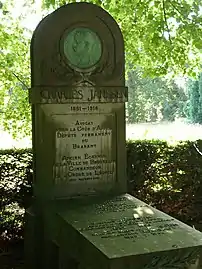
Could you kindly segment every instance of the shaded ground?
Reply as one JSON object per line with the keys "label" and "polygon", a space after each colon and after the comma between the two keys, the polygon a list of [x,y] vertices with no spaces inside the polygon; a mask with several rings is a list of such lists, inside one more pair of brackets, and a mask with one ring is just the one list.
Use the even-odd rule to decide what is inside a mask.
{"label": "shaded ground", "polygon": [[3,249],[1,245],[0,254],[0,268],[3,269],[23,269],[24,267],[24,255],[23,242],[21,241],[14,244],[9,244],[5,247],[4,245]]}

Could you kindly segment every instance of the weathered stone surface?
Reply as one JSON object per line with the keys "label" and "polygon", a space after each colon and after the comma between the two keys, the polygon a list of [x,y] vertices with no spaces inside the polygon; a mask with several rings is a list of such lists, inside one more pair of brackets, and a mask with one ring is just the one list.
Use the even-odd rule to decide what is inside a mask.
{"label": "weathered stone surface", "polygon": [[62,269],[63,257],[69,256],[68,262],[64,260],[64,266],[68,266],[73,269],[70,255],[62,245],[67,242],[62,239],[57,243],[53,242],[54,234],[60,231],[60,226],[55,216],[58,209],[56,200],[68,200],[73,198],[122,193],[126,191],[127,184],[126,169],[125,124],[125,103],[127,99],[127,89],[125,85],[125,66],[123,37],[118,25],[108,13],[98,6],[87,3],[74,3],[65,5],[43,19],[39,24],[34,32],[31,43],[31,88],[29,92],[29,98],[32,108],[34,179],[34,199],[32,207],[35,213],[34,217],[27,211],[27,221],[26,246],[32,248],[27,253],[27,267],[37,269],[56,268],[59,262]]}
{"label": "weathered stone surface", "polygon": [[[127,87],[125,87],[125,67],[123,38],[117,23],[102,9],[96,5],[85,3],[76,3],[63,6],[42,20],[34,32],[31,45],[31,58],[32,86],[29,97],[32,104],[33,126],[34,173],[35,177],[34,195],[42,200],[48,200],[56,198],[66,198],[84,195],[100,195],[108,193],[118,193],[125,192],[127,184],[126,169],[125,126],[125,103],[127,99]],[[84,10],[81,15],[80,9]]]}
{"label": "weathered stone surface", "polygon": [[[97,259],[105,258],[109,259],[108,264],[112,267],[116,265],[119,268],[125,268],[126,264],[131,268],[137,265],[137,268],[186,268],[189,264],[195,260],[201,249],[202,241],[202,236],[200,232],[165,214],[151,207],[139,200],[128,194],[123,195],[105,199],[95,199],[87,202],[79,201],[72,201],[66,210],[60,213],[60,218],[64,220],[63,224],[66,228],[68,232],[68,244],[72,246],[71,242],[77,242],[77,247],[75,244],[75,251],[82,251],[80,247],[81,245],[85,248],[82,253],[90,253],[95,247],[98,251],[95,258],[92,262],[96,263]],[[90,254],[87,259],[94,259]],[[91,244],[85,244],[86,239]],[[88,264],[92,261],[86,261]],[[72,230],[76,231],[75,234]]]}
{"label": "weathered stone surface", "polygon": [[116,135],[115,114],[100,114],[94,113],[86,116],[85,114],[69,115],[55,115],[55,122],[62,127],[64,127],[56,131],[56,155],[53,174],[56,185],[66,185],[67,189],[67,193],[79,194],[86,193],[88,194],[93,193],[101,189],[104,191],[111,188],[116,184]]}

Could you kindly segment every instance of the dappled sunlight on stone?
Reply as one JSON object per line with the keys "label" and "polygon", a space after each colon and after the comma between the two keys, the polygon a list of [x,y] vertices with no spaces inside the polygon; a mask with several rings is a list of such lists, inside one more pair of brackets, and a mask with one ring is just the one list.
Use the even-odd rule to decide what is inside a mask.
{"label": "dappled sunlight on stone", "polygon": [[139,218],[141,217],[137,214],[133,214],[133,215],[135,219]]}
{"label": "dappled sunlight on stone", "polygon": [[138,215],[142,217],[146,215],[153,215],[154,213],[151,208],[150,208],[146,206],[145,207],[141,206],[134,209],[134,211],[136,211]]}
{"label": "dappled sunlight on stone", "polygon": [[173,231],[171,230],[166,230],[167,233],[173,234]]}

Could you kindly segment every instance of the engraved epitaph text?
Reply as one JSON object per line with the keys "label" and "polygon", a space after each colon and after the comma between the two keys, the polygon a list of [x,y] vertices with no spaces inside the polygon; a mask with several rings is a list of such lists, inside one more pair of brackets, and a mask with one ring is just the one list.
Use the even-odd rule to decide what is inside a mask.
{"label": "engraved epitaph text", "polygon": [[[64,128],[57,129],[55,133],[55,144],[56,150],[55,163],[53,169],[53,177],[56,184],[80,185],[82,182],[87,184],[89,192],[94,190],[90,186],[107,184],[112,185],[114,184],[116,177],[116,162],[115,155],[116,147],[112,144],[116,141],[115,132],[116,132],[115,127],[115,116],[114,114],[99,114],[93,113],[91,114],[78,114],[54,115],[55,119],[64,123]],[[86,191],[84,187],[84,192]]]}
{"label": "engraved epitaph text", "polygon": [[132,201],[127,198],[131,196],[120,196],[104,202],[100,204],[91,205],[94,214],[98,215],[103,217],[96,221],[88,222],[83,226],[78,229],[80,232],[89,234],[94,237],[98,237],[104,239],[117,239],[119,238],[134,241],[145,238],[153,236],[162,236],[169,233],[174,230],[179,228],[179,226],[174,219],[170,217],[162,218],[162,216],[157,216],[151,208],[145,204]]}

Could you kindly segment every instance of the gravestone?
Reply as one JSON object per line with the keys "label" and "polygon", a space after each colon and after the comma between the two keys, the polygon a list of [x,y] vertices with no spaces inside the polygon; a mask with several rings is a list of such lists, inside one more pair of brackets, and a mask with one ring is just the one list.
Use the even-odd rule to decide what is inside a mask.
{"label": "gravestone", "polygon": [[[33,105],[33,143],[35,158],[35,176],[36,180],[35,189],[36,196],[42,199],[46,199],[85,195],[90,195],[95,193],[120,192],[126,189],[125,127],[124,121],[125,115],[125,101],[127,101],[127,90],[125,86],[124,57],[123,39],[120,31],[113,19],[103,10],[91,4],[79,3],[64,6],[43,20],[34,32],[31,50],[32,88],[30,92],[30,100]],[[80,12],[83,8],[82,17]]]}
{"label": "gravestone", "polygon": [[202,245],[202,237],[201,233],[138,200],[127,193],[125,126],[125,103],[127,99],[127,90],[125,86],[124,55],[124,46],[122,34],[117,24],[111,16],[101,8],[95,5],[86,3],[71,3],[60,8],[42,20],[34,32],[31,44],[31,78],[30,101],[32,106],[34,173],[34,194],[33,203],[26,213],[26,223],[25,246],[27,268],[86,268],[122,268],[126,267],[143,268],[186,268],[198,255]]}

